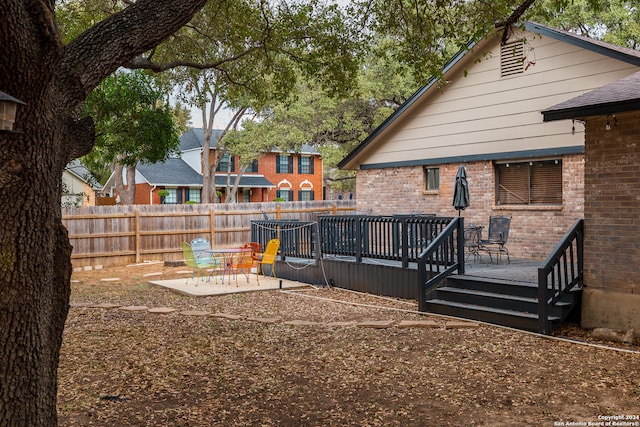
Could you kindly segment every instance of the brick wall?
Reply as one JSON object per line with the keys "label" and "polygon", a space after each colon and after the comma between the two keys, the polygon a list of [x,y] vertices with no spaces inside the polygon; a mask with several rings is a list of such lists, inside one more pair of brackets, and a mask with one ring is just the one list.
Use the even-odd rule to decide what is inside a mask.
{"label": "brick wall", "polygon": [[617,114],[618,123],[610,116],[611,130],[605,131],[607,118],[589,119],[586,125],[587,130],[585,180],[585,283],[589,288],[612,289],[622,292],[640,294],[640,268],[637,263],[640,258],[640,167],[640,112]]}
{"label": "brick wall", "polygon": [[[492,161],[470,162],[465,164],[469,186],[471,206],[460,213],[465,219],[465,224],[474,224],[488,227],[489,216],[502,215],[512,216],[512,222],[507,246],[512,256],[539,259],[544,259],[576,219],[584,217],[584,161],[582,155],[563,156],[563,207],[541,207],[534,210],[528,207],[495,207],[494,202],[494,167]],[[357,174],[357,212],[375,215],[388,215],[400,213],[435,213],[440,216],[455,216],[459,213],[452,206],[455,178],[460,164],[440,164],[440,189],[435,192],[425,190],[423,166],[369,170],[359,170]]]}

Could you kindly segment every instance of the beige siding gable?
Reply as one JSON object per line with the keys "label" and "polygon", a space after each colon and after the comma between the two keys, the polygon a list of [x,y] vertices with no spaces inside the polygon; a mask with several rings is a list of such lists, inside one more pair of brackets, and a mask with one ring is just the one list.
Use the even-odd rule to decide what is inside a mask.
{"label": "beige siding gable", "polygon": [[[484,155],[518,151],[540,150],[579,146],[584,144],[584,128],[577,122],[573,134],[571,120],[544,124],[540,111],[551,106],[636,72],[638,68],[630,64],[547,37],[532,33],[518,35],[525,38],[523,72],[501,78],[500,41],[498,37],[478,47],[477,51],[466,56],[446,78],[447,83],[443,89],[432,88],[418,100],[367,148],[358,158],[360,165],[400,164],[425,159],[435,159],[473,155]],[[474,57],[484,58],[479,62],[474,62]]]}

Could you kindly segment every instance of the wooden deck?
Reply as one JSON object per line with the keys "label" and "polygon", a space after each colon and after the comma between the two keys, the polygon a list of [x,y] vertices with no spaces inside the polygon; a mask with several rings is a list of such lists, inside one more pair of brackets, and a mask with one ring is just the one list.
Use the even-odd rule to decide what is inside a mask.
{"label": "wooden deck", "polygon": [[502,263],[498,265],[494,263],[480,262],[473,262],[472,258],[466,261],[465,266],[465,275],[487,278],[507,280],[516,282],[537,283],[538,279],[538,267],[544,262],[541,260],[536,260],[516,258],[511,257],[511,264]]}

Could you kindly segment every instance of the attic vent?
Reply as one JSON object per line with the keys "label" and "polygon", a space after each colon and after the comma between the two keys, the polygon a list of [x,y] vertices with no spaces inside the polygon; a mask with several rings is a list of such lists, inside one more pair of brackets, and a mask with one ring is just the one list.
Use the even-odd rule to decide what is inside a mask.
{"label": "attic vent", "polygon": [[501,47],[501,77],[504,77],[517,74],[522,74],[524,71],[524,41],[516,41],[518,42],[507,43]]}

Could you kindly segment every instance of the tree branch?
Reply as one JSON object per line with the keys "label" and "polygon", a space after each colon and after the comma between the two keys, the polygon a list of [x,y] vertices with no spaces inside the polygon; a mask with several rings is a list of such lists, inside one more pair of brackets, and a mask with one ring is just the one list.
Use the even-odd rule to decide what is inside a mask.
{"label": "tree branch", "polygon": [[93,26],[69,44],[59,70],[61,76],[75,75],[81,92],[80,99],[84,97],[104,79],[124,63],[151,49],[186,24],[203,7],[207,0],[139,0],[128,7]]}
{"label": "tree branch", "polygon": [[517,22],[520,18],[526,11],[536,0],[525,0],[519,7],[515,9],[511,15],[504,21],[496,24],[496,28],[503,28],[503,32],[501,42],[503,46],[508,40],[510,33],[511,26]]}

